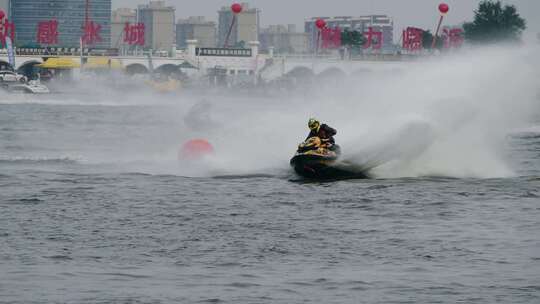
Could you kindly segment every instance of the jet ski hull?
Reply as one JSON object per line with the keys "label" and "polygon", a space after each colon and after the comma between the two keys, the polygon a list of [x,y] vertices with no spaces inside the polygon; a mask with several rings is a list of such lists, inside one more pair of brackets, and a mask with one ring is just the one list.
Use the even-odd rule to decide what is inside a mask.
{"label": "jet ski hull", "polygon": [[317,179],[353,179],[368,178],[367,174],[362,170],[344,162],[340,162],[337,156],[328,156],[298,153],[291,159],[290,164],[298,175],[308,178]]}

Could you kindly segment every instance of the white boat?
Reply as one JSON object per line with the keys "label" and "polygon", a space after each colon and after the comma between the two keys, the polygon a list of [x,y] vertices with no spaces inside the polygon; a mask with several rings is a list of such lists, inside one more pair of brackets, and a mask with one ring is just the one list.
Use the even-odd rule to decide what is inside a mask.
{"label": "white boat", "polygon": [[24,83],[28,80],[25,76],[9,70],[1,70],[0,73],[0,83]]}
{"label": "white boat", "polygon": [[50,91],[47,86],[41,84],[39,80],[32,80],[27,83],[11,84],[6,86],[6,89],[8,92],[15,93],[40,94],[46,94],[50,93]]}
{"label": "white boat", "polygon": [[[29,82],[27,77],[18,73],[14,71],[2,70],[0,73],[0,87],[11,93],[20,93],[41,94],[45,94],[50,93],[49,89],[45,85],[41,84],[39,79],[37,80],[30,80]],[[15,53],[11,39],[8,37],[6,37],[6,47],[10,66],[15,67]]]}

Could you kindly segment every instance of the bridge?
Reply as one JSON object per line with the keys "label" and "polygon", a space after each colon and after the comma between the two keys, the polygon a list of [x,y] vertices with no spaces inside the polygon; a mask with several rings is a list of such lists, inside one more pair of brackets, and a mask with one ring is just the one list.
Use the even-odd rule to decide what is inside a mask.
{"label": "bridge", "polygon": [[[47,58],[56,58],[60,57],[65,58],[72,58],[75,62],[80,62],[80,56],[69,55],[65,56],[53,55],[45,55],[41,56],[37,55],[17,55],[16,57],[14,70],[21,71],[28,67],[38,64],[44,63]],[[148,72],[150,69],[150,62],[148,57],[138,56],[140,57],[132,56],[127,57],[115,56],[117,57],[110,57],[116,59],[129,71],[142,72]],[[157,70],[171,66],[172,67],[178,67],[187,61],[182,58],[155,57],[151,59],[153,68]],[[7,54],[0,54],[0,66],[9,66]]]}
{"label": "bridge", "polygon": [[270,58],[267,62],[265,68],[260,71],[261,78],[267,80],[271,80],[283,77],[340,76],[347,76],[364,74],[374,72],[393,72],[402,70],[413,62],[409,57],[388,56],[384,57],[371,56],[358,58],[350,60],[344,60],[340,58],[328,56],[312,56],[306,55],[304,56],[279,56]]}
{"label": "bridge", "polygon": [[[225,71],[227,75],[233,76],[238,75],[244,75],[258,78],[267,81],[289,76],[295,77],[325,75],[352,75],[373,72],[389,72],[401,70],[413,61],[408,57],[394,56],[372,56],[357,58],[353,60],[344,60],[333,56],[314,56],[310,55],[292,56],[274,56],[272,52],[265,54],[259,53],[259,42],[249,42],[250,48],[244,49],[198,48],[196,40],[188,40],[188,47],[186,51],[177,52],[174,57],[152,57],[151,64],[147,55],[131,56],[108,56],[104,54],[96,56],[88,52],[85,57],[101,57],[105,56],[116,60],[131,74],[149,72],[152,68],[156,71],[183,68],[193,68],[199,76],[206,76],[210,69],[218,68]],[[81,59],[77,49],[66,49],[61,52],[46,53],[23,49],[17,51],[15,70],[23,72],[35,65],[43,63],[46,59],[54,57],[71,58],[77,62]],[[7,52],[0,49],[0,67],[9,66]]]}

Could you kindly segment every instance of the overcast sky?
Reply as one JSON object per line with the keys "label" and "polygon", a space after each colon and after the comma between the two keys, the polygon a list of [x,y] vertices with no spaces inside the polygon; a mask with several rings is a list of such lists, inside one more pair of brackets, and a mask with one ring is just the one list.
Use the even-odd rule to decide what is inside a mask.
{"label": "overcast sky", "polygon": [[[237,2],[248,2],[250,6],[259,8],[261,12],[261,23],[262,27],[272,24],[296,24],[300,26],[299,30],[303,30],[303,19],[314,16],[348,16],[378,14],[386,14],[394,18],[394,25],[397,33],[407,26],[415,26],[434,30],[438,16],[437,6],[442,0],[310,0],[246,0]],[[166,4],[176,6],[176,19],[191,16],[206,16],[209,20],[217,21],[217,12],[221,6],[229,6],[236,1],[218,0],[167,0]],[[529,32],[540,33],[540,0],[503,0],[503,3],[515,5],[522,17],[526,19]],[[472,21],[473,11],[481,0],[444,0],[451,8],[444,24],[460,24],[465,21]],[[149,0],[113,0],[113,7],[135,7],[139,4],[147,3]]]}

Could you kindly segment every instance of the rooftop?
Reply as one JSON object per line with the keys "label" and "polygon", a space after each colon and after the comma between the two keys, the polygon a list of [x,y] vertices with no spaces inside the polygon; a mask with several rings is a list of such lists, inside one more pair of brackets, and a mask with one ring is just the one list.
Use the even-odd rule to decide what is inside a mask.
{"label": "rooftop", "polygon": [[166,1],[162,0],[152,0],[147,4],[139,5],[138,7],[139,9],[158,10],[175,10],[175,8],[171,6],[166,6]]}
{"label": "rooftop", "polygon": [[[242,7],[242,12],[256,12],[259,10],[256,8],[251,8],[247,2],[243,2],[241,3],[240,3]],[[219,12],[231,12],[231,7],[229,6],[223,6],[220,10]]]}
{"label": "rooftop", "polygon": [[184,24],[203,25],[215,25],[217,24],[213,21],[205,20],[207,19],[203,16],[191,16],[186,19],[179,19],[177,20],[177,24]]}

